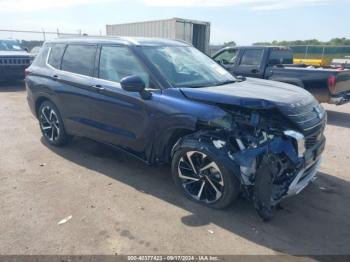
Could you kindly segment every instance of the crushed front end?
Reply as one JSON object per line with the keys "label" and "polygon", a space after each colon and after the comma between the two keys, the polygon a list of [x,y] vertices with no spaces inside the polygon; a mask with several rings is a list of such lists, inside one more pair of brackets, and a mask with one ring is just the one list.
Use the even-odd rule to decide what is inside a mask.
{"label": "crushed front end", "polygon": [[207,123],[212,127],[216,128],[209,131],[201,131],[198,135],[201,139],[205,139],[214,146],[216,150],[225,151],[227,157],[221,159],[231,167],[234,173],[239,176],[243,191],[248,198],[252,200],[257,211],[264,220],[269,220],[272,216],[272,210],[282,199],[299,193],[314,179],[320,164],[321,156],[325,146],[325,138],[323,134],[327,118],[325,110],[315,101],[306,105],[292,105],[279,108],[257,109],[250,109],[234,106],[225,106],[221,107],[229,114],[227,118]]}

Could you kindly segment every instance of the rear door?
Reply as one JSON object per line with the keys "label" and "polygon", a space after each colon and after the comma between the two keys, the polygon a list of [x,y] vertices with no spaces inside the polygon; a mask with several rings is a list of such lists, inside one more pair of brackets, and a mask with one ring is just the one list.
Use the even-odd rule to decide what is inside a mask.
{"label": "rear door", "polygon": [[221,65],[232,74],[236,63],[237,56],[239,51],[237,48],[228,48],[230,49],[226,49],[215,55],[213,58],[217,63]]}
{"label": "rear door", "polygon": [[234,70],[234,74],[238,76],[243,76],[259,78],[263,78],[264,76],[264,68],[265,68],[263,64],[264,58],[264,49],[262,48],[250,48],[243,50],[243,52],[239,59],[239,60]]}
{"label": "rear door", "polygon": [[65,125],[68,132],[74,134],[95,138],[95,130],[91,127],[90,123],[92,111],[91,108],[94,103],[94,97],[95,93],[92,87],[92,78],[94,71],[94,65],[96,57],[97,45],[91,44],[68,44],[65,48],[63,55],[62,60],[58,59],[56,62],[52,62],[53,67],[60,69],[54,71],[51,77],[56,81],[59,86],[57,93],[60,103],[60,111],[64,120]]}

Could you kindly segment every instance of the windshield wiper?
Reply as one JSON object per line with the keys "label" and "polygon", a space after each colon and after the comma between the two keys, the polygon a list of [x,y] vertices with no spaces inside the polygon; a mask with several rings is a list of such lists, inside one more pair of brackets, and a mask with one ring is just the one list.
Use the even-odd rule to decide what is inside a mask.
{"label": "windshield wiper", "polygon": [[220,82],[215,85],[216,86],[220,86],[228,84],[235,83],[238,81],[236,80],[228,80],[226,81]]}
{"label": "windshield wiper", "polygon": [[199,88],[206,87],[215,86],[212,84],[191,84],[189,85],[185,85],[177,86],[177,87],[192,88]]}
{"label": "windshield wiper", "polygon": [[177,86],[177,87],[194,88],[201,88],[208,87],[219,86],[228,84],[237,82],[237,80],[230,80],[226,81],[220,82],[208,84],[192,84]]}

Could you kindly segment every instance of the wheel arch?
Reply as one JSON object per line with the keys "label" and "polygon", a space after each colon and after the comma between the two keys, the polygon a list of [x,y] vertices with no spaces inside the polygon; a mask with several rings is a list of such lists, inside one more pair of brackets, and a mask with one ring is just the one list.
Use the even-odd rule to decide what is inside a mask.
{"label": "wheel arch", "polygon": [[35,101],[35,113],[37,118],[38,116],[39,110],[41,105],[46,101],[50,101],[51,103],[55,104],[51,99],[46,96],[39,96]]}
{"label": "wheel arch", "polygon": [[[180,142],[174,145],[172,149],[171,154],[175,154],[177,150],[184,148],[192,148],[203,149],[203,148],[212,154],[216,156],[219,161],[224,164],[227,169],[234,173],[234,174],[239,181],[241,181],[240,172],[240,167],[230,156],[230,151],[227,147],[228,142],[227,142],[226,138],[222,137],[215,131],[205,130],[201,130],[203,131],[193,132],[185,136],[184,139],[176,140]],[[214,141],[224,142],[224,145],[222,147],[215,144]]]}
{"label": "wheel arch", "polygon": [[177,141],[183,137],[190,134],[195,132],[197,130],[187,127],[173,127],[175,128],[168,129],[161,134],[159,138],[158,142],[155,143],[155,153],[154,151],[155,157],[157,162],[162,162],[169,163],[171,160],[171,152]]}

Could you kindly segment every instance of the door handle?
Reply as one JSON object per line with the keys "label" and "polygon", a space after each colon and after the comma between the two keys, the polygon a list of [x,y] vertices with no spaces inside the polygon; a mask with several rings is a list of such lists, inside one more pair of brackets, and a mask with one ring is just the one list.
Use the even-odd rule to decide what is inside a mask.
{"label": "door handle", "polygon": [[252,69],[251,72],[252,73],[257,74],[255,73],[259,73],[259,70],[257,69]]}
{"label": "door handle", "polygon": [[55,79],[55,81],[59,79],[59,76],[58,75],[53,75],[52,77],[54,81]]}
{"label": "door handle", "polygon": [[91,87],[95,89],[95,90],[99,92],[105,90],[105,88],[100,85],[92,85]]}

